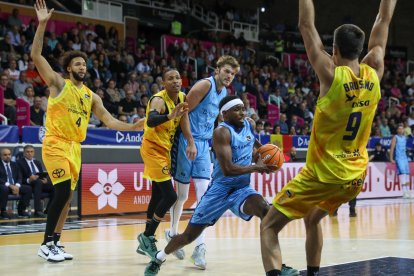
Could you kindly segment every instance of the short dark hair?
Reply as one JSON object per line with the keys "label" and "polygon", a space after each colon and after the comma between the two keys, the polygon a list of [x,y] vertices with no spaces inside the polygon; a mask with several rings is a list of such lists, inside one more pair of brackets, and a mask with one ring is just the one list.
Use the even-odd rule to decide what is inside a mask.
{"label": "short dark hair", "polygon": [[86,63],[87,59],[88,60],[87,56],[84,52],[78,51],[69,51],[65,53],[63,57],[63,64],[65,72],[68,73],[67,69],[70,65],[71,61],[75,58],[80,57],[84,59]]}
{"label": "short dark hair", "polygon": [[162,75],[162,80],[165,80],[165,75],[169,72],[173,71],[177,71],[179,74],[179,71],[175,68],[169,68],[165,70]]}
{"label": "short dark hair", "polygon": [[239,97],[234,95],[230,95],[225,97],[220,101],[219,106],[219,110],[221,110],[221,109],[226,103],[232,101],[230,100],[238,99]]}
{"label": "short dark hair", "polygon": [[365,34],[363,30],[357,26],[352,24],[343,24],[337,28],[334,32],[334,44],[338,49],[342,57],[346,59],[353,60],[358,58],[362,52],[365,39]]}
{"label": "short dark hair", "polygon": [[24,146],[23,150],[26,151],[26,149],[34,149],[34,146],[30,145],[25,145],[27,146]]}

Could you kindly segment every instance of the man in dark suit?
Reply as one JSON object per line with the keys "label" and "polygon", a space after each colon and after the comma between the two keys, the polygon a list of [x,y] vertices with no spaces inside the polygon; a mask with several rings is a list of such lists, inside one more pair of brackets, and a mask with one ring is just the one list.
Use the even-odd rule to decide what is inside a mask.
{"label": "man in dark suit", "polygon": [[106,82],[105,81],[105,77],[104,73],[99,66],[99,62],[98,59],[94,59],[93,62],[93,67],[90,69],[88,71],[90,75],[91,80],[93,81],[97,78],[101,80],[102,83]]}
{"label": "man in dark suit", "polygon": [[6,209],[8,197],[9,194],[21,195],[21,199],[18,205],[18,213],[19,217],[29,217],[28,213],[25,211],[26,207],[30,204],[30,200],[32,191],[32,187],[25,185],[21,185],[22,179],[20,171],[17,164],[15,162],[11,162],[11,150],[6,148],[1,150],[0,155],[1,155],[0,170],[0,208],[1,212],[0,214],[1,218],[6,219],[10,219],[10,216],[7,214]]}
{"label": "man in dark suit", "polygon": [[38,217],[42,218],[46,215],[42,212],[41,205],[41,196],[42,192],[51,193],[48,205],[48,207],[53,197],[53,186],[50,180],[46,177],[41,177],[36,173],[42,173],[43,169],[42,165],[40,161],[34,159],[35,151],[34,147],[31,145],[26,145],[24,148],[23,155],[24,157],[19,159],[17,162],[18,165],[22,174],[22,182],[23,186],[30,186],[33,191],[34,207],[34,217]]}

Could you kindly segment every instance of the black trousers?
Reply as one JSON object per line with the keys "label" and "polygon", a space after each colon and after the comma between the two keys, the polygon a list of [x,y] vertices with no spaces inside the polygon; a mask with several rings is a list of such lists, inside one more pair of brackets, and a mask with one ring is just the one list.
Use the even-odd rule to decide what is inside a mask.
{"label": "black trousers", "polygon": [[42,211],[41,208],[42,208],[41,203],[41,197],[42,193],[48,193],[50,194],[49,203],[53,199],[54,191],[53,185],[49,180],[45,185],[40,179],[36,179],[38,180],[33,181],[29,184],[31,187],[33,192],[34,208],[35,212]]}
{"label": "black trousers", "polygon": [[[32,188],[30,186],[26,185],[22,185],[19,189],[19,194],[21,197],[21,199],[18,204],[18,212],[20,212],[24,211],[27,206],[29,206],[32,192]],[[0,185],[0,207],[1,211],[5,211],[6,209],[9,194],[13,194],[10,188],[4,185]]]}

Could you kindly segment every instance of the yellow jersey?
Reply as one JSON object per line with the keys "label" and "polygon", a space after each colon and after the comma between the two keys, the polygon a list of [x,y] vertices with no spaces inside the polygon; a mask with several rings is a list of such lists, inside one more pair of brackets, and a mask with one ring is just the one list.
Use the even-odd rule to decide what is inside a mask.
{"label": "yellow jersey", "polygon": [[[164,123],[152,128],[148,126],[146,120],[144,127],[144,134],[143,138],[145,142],[146,141],[154,144],[169,151],[171,150],[174,141],[174,137],[177,129],[180,123],[180,117],[164,122]],[[175,103],[169,97],[166,90],[162,90],[151,97],[148,103],[146,110],[146,119],[150,111],[150,103],[154,97],[159,97],[163,99],[165,103],[167,109],[165,114],[170,114],[175,107]],[[185,98],[185,94],[180,91],[178,99],[178,103],[184,102]]]}
{"label": "yellow jersey", "polygon": [[315,111],[310,141],[307,154],[306,165],[302,172],[324,183],[343,184],[358,178],[366,170],[368,163],[368,155],[366,147],[371,132],[371,128],[377,106],[381,97],[379,80],[376,71],[366,64],[360,64],[360,76],[356,76],[348,66],[339,66],[335,68],[333,83],[325,96],[318,99]]}
{"label": "yellow jersey", "polygon": [[79,90],[69,79],[65,79],[65,84],[60,94],[56,98],[49,97],[46,119],[46,137],[53,136],[60,138],[67,141],[80,142],[84,141],[86,137],[87,127],[91,113],[93,92],[84,85]]}

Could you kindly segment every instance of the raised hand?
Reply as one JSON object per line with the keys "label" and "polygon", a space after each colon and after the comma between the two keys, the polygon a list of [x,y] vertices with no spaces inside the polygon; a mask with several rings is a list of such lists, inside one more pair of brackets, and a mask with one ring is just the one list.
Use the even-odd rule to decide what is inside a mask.
{"label": "raised hand", "polygon": [[187,112],[188,112],[189,108],[188,107],[188,103],[186,102],[182,103],[180,103],[177,105],[176,106],[171,113],[170,115],[169,113],[169,118],[170,120],[175,118],[180,117]]}
{"label": "raised hand", "polygon": [[50,18],[54,9],[52,9],[48,11],[47,8],[45,1],[46,0],[36,0],[36,2],[34,6],[36,11],[37,17],[39,22],[47,22]]}

